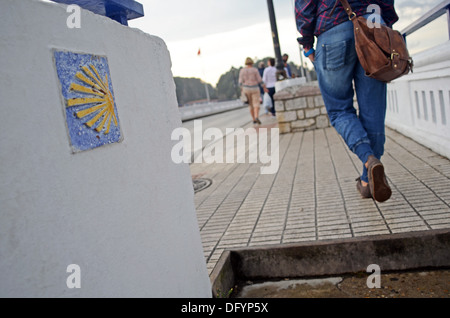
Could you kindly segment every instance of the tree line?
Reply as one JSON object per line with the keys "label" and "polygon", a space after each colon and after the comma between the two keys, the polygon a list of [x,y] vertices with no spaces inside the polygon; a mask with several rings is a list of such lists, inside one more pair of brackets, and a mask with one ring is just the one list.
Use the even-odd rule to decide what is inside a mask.
{"label": "tree line", "polygon": [[[206,84],[209,94],[210,99],[222,101],[229,100],[238,99],[240,95],[240,90],[238,82],[240,68],[231,67],[230,70],[223,74],[220,78],[215,88],[211,84]],[[184,106],[196,102],[203,102],[207,100],[205,84],[203,81],[197,78],[191,78],[175,77],[176,93],[179,106]],[[295,73],[297,77],[301,76],[301,71],[299,66],[292,62],[288,62],[294,75]],[[317,79],[315,71],[305,68],[306,75],[313,80]],[[261,61],[267,66],[269,57],[256,61],[254,66],[257,67]]]}

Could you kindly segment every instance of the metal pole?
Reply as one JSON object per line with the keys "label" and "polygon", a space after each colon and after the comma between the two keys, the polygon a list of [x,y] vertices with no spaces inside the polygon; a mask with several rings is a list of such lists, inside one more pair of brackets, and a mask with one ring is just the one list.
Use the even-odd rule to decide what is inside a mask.
{"label": "metal pole", "polygon": [[299,45],[300,56],[301,66],[300,65],[301,69],[301,76],[306,78],[306,74],[304,66],[303,55],[303,50],[301,46]]}
{"label": "metal pole", "polygon": [[206,97],[209,104],[210,102],[210,97],[208,88],[208,84],[205,82],[204,86],[205,84]]}
{"label": "metal pole", "polygon": [[284,62],[283,64],[281,53],[279,41],[276,21],[274,8],[272,0],[267,0],[269,15],[272,33],[272,36],[275,54],[276,59],[277,63],[276,62],[277,74],[277,79],[278,81],[286,79],[287,77],[286,73],[284,69]]}

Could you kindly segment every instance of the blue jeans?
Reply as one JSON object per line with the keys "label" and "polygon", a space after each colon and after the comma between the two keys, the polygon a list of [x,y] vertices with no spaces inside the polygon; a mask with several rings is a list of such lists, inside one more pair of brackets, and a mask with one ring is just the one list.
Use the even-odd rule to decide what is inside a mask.
{"label": "blue jeans", "polygon": [[276,87],[271,87],[273,88],[268,88],[268,93],[272,101],[272,108],[270,110],[273,116],[274,114],[275,116],[276,110],[275,112],[275,107],[274,94],[276,93],[275,88]]}
{"label": "blue jeans", "polygon": [[[353,25],[351,21],[347,21],[321,34],[318,39],[314,65],[316,70],[319,84],[331,124],[342,137],[351,151],[356,154],[363,164],[361,180],[368,182],[367,171],[364,165],[371,154],[380,159],[384,152],[385,133],[386,97],[386,84],[377,80],[367,77],[357,57],[354,41]],[[357,98],[359,111],[357,112],[353,105],[353,98],[355,90]]]}

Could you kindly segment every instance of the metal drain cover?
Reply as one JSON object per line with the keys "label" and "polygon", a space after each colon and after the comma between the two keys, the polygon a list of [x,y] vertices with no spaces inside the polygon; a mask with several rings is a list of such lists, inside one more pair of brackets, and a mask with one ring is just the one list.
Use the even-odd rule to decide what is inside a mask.
{"label": "metal drain cover", "polygon": [[198,179],[193,179],[193,185],[195,194],[196,193],[207,188],[212,184],[212,180],[204,178],[196,178]]}

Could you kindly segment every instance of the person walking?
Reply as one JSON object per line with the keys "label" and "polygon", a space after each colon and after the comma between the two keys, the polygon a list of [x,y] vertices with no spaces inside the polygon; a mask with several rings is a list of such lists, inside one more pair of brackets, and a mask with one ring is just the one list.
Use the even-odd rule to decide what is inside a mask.
{"label": "person walking", "polygon": [[[265,63],[261,61],[258,65],[258,71],[262,79],[263,75],[265,68]],[[264,90],[261,85],[260,88],[260,95],[262,101],[263,98]]]}
{"label": "person walking", "polygon": [[245,67],[240,70],[239,77],[239,85],[241,86],[242,92],[246,96],[248,100],[250,112],[254,124],[261,124],[261,121],[259,120],[260,104],[260,85],[263,85],[263,89],[266,89],[263,83],[262,84],[262,79],[258,71],[258,69],[253,66],[254,64],[253,60],[249,56],[245,61]]}
{"label": "person walking", "polygon": [[272,106],[270,110],[273,117],[274,115],[275,117],[275,104],[273,96],[274,96],[275,92],[275,85],[277,80],[276,77],[277,70],[275,66],[275,59],[271,57],[268,61],[268,66],[264,71],[262,79],[265,85],[266,89],[265,91],[268,93],[272,101]]}
{"label": "person walking", "polygon": [[284,66],[285,71],[287,76],[287,78],[292,78],[292,74],[290,66],[288,63],[289,55],[287,54],[283,54],[282,58]]}
{"label": "person walking", "polygon": [[[317,75],[320,89],[331,124],[342,137],[349,148],[362,161],[362,172],[355,186],[363,198],[372,198],[379,202],[383,202],[389,199],[392,192],[386,179],[384,167],[380,160],[384,153],[385,135],[386,97],[387,88],[386,83],[367,77],[358,59],[355,48],[353,25],[339,0],[296,0],[295,5],[296,22],[298,30],[302,36],[299,40],[305,51],[304,55],[313,62]],[[367,7],[372,4],[379,6],[381,15],[376,18],[390,27],[398,20],[393,0],[348,0],[356,16],[373,17],[373,13],[367,14]],[[359,112],[353,107],[353,96],[356,91]],[[314,49],[315,36],[317,41]]]}

